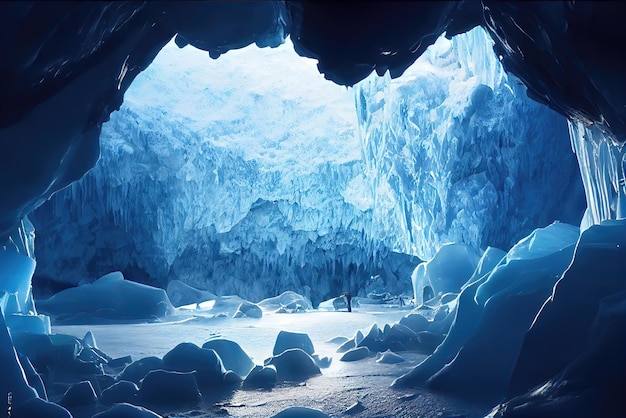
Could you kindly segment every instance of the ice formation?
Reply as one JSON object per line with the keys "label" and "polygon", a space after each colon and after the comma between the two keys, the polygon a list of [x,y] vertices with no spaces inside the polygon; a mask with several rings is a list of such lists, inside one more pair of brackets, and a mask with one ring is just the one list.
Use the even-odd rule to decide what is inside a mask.
{"label": "ice formation", "polygon": [[[479,251],[490,244],[505,249],[539,224],[576,218],[579,212],[571,185],[578,183],[568,165],[556,125],[532,103],[506,100],[525,91],[493,61],[462,59],[459,68],[449,64],[455,50],[465,59],[489,45],[478,29],[453,41],[435,41],[446,29],[451,36],[481,24],[490,32],[503,67],[521,78],[530,96],[569,117],[572,146],[578,158],[588,205],[577,245],[575,227],[550,226],[519,242],[504,258],[498,250],[487,251],[457,297],[446,294],[399,326],[358,332],[350,342],[362,352],[394,335],[394,347],[437,349],[434,354],[398,383],[427,386],[492,403],[505,398],[492,416],[623,416],[623,386],[624,270],[624,182],[622,145],[626,138],[624,59],[619,53],[624,6],[602,2],[480,2],[378,3],[272,2],[241,3],[163,2],[125,3],[89,2],[70,8],[54,3],[3,4],[1,78],[4,103],[0,115],[0,263],[11,268],[1,276],[0,357],[4,378],[0,386],[15,416],[70,417],[67,410],[43,399],[29,364],[39,350],[49,350],[63,359],[55,370],[76,376],[96,372],[95,382],[111,383],[112,376],[96,373],[115,363],[88,342],[48,333],[46,319],[35,314],[30,287],[33,261],[21,219],[56,191],[81,177],[96,162],[101,125],[120,104],[129,85],[175,33],[178,46],[190,43],[216,56],[246,45],[277,46],[291,31],[298,53],[319,59],[318,69],[334,81],[351,86],[374,70],[385,78],[366,81],[356,97],[366,173],[351,160],[341,166],[351,174],[341,177],[329,166],[291,181],[289,187],[331,179],[341,205],[301,207],[307,196],[243,197],[212,190],[212,199],[224,197],[229,207],[242,210],[227,231],[179,215],[175,209],[135,204],[130,211],[116,211],[121,201],[131,201],[125,192],[111,200],[109,219],[123,228],[108,228],[104,255],[88,240],[96,236],[62,228],[75,247],[92,249],[97,256],[88,257],[94,270],[114,254],[135,257],[123,244],[134,239],[157,259],[124,266],[140,279],[162,285],[187,274],[204,254],[226,256],[211,270],[225,272],[217,281],[233,277],[224,267],[239,258],[234,270],[267,286],[266,276],[278,277],[276,288],[234,281],[227,290],[209,282],[208,291],[276,295],[287,285],[316,301],[337,294],[337,288],[359,286],[372,265],[395,281],[406,259],[388,261],[392,248],[430,259],[447,241],[462,241]],[[195,378],[190,373],[154,370],[143,379],[140,398],[150,403],[167,390],[172,402],[199,401]],[[125,148],[141,165],[150,162],[147,177],[135,176],[144,183],[164,182],[163,168],[184,172],[160,141],[146,140]],[[93,408],[98,390],[90,381],[77,381],[60,401],[70,408]],[[216,179],[248,190],[227,167],[248,164],[247,155],[230,153],[223,167],[210,160]],[[81,204],[97,208],[107,192],[102,181],[69,190],[69,196],[87,195],[95,198]],[[96,279],[103,271],[62,275],[50,268],[49,277],[75,284]],[[326,276],[350,276],[346,283],[325,284],[312,295],[309,283],[321,270]],[[401,74],[435,42],[422,64],[440,63],[433,72]],[[301,266],[307,259],[310,276],[295,278],[275,266]],[[256,369],[269,386],[276,383],[276,368],[260,366]],[[320,412],[296,407],[277,416],[326,416]],[[422,93],[404,82],[412,77],[431,80]],[[462,84],[451,88],[432,75],[450,73]],[[258,225],[275,234],[260,242],[251,225]],[[323,221],[316,231],[298,228],[314,219]],[[146,193],[161,203],[177,200],[170,195]],[[76,217],[82,225],[92,226],[88,209]],[[181,198],[193,200],[203,188],[196,185]],[[119,412],[152,416],[151,412],[132,407]],[[373,229],[362,228],[381,214],[384,222]],[[183,124],[170,128],[174,136],[186,137]],[[529,141],[531,152],[520,154],[518,141]],[[140,218],[144,229],[127,226],[129,218]],[[262,178],[269,172],[256,167],[247,173]],[[171,233],[200,227],[201,235]],[[192,284],[206,284],[206,276],[189,277]],[[404,106],[415,99],[432,107]],[[83,265],[85,253],[66,264]],[[18,357],[12,342],[21,353],[29,347],[38,350]],[[461,141],[477,134],[482,142]],[[327,253],[341,262],[326,264]],[[204,243],[191,249],[180,242]],[[423,131],[430,140],[415,143]],[[128,122],[120,127],[139,134]],[[237,143],[236,135],[220,138]],[[66,214],[64,201],[55,204]],[[161,269],[152,275],[145,266]],[[486,391],[474,397],[477,386]],[[530,175],[518,172],[525,165]]]}
{"label": "ice formation", "polygon": [[579,175],[567,143],[567,124],[564,118],[527,98],[525,88],[515,76],[507,75],[492,50],[493,42],[483,29],[475,28],[467,33],[448,39],[441,37],[399,78],[392,80],[387,73],[383,78],[373,74],[355,86],[356,103],[367,178],[373,179],[375,196],[384,200],[375,206],[379,219],[392,219],[402,227],[394,232],[396,247],[425,259],[430,259],[443,244],[453,242],[464,243],[480,250],[488,246],[507,248],[539,226],[544,226],[555,220],[576,224],[580,221],[583,209]]}
{"label": "ice formation", "polygon": [[67,289],[58,293],[47,299],[39,300],[38,305],[42,311],[54,315],[59,319],[76,320],[94,319],[125,320],[154,319],[173,313],[174,309],[166,294],[165,290],[126,280],[121,272],[112,272],[91,283],[87,283],[77,287]]}
{"label": "ice formation", "polygon": [[[125,104],[103,128],[101,161],[84,179],[58,194],[35,215],[39,230],[38,248],[39,274],[59,281],[82,282],[110,271],[113,265],[142,282],[164,286],[175,279],[219,295],[236,294],[254,301],[292,290],[312,299],[317,304],[324,297],[350,289],[356,292],[371,275],[381,275],[389,289],[399,291],[408,287],[403,272],[415,266],[411,257],[394,253],[385,243],[386,234],[372,218],[370,186],[363,176],[352,92],[325,81],[316,71],[314,63],[296,56],[288,45],[268,51],[254,48],[233,52],[212,63],[202,52],[189,47],[181,50],[172,43],[165,47],[151,67],[142,74],[125,96]],[[89,254],[77,255],[76,245],[90,248]],[[264,66],[250,66],[245,63],[263,58]],[[68,263],[72,257],[81,257],[85,262]],[[57,234],[62,227],[68,234]]]}
{"label": "ice formation", "polygon": [[[56,196],[33,215],[39,229],[39,277],[72,282],[88,281],[112,269],[120,269],[142,282],[164,286],[176,279],[215,294],[237,294],[252,301],[293,290],[311,299],[314,305],[347,289],[362,296],[378,291],[407,292],[406,274],[419,260],[393,251],[430,256],[446,241],[464,242],[475,247],[510,243],[534,227],[544,225],[556,218],[577,222],[582,210],[582,193],[575,164],[565,140],[567,133],[564,119],[524,97],[523,88],[503,73],[484,31],[477,29],[448,41],[442,37],[402,78],[391,82],[388,76],[368,79],[356,87],[357,119],[352,94],[322,80],[308,61],[288,60],[290,44],[270,51],[240,50],[211,63],[196,50],[168,45],[128,91],[124,105],[103,128],[101,161],[87,176]],[[561,175],[539,183],[533,180],[557,164]],[[532,205],[524,196],[530,188],[542,195],[544,206]],[[240,63],[258,59],[261,53],[267,66],[250,68]],[[371,276],[382,279],[378,289],[365,284]],[[526,120],[541,121],[543,129],[527,128]],[[419,194],[407,191],[414,186],[434,192]],[[312,77],[302,88],[302,74]],[[424,173],[441,173],[439,181]],[[89,254],[78,254],[81,248],[89,248]],[[287,66],[278,75],[268,73]],[[78,256],[86,262],[69,262]],[[282,109],[278,115],[268,109]]]}

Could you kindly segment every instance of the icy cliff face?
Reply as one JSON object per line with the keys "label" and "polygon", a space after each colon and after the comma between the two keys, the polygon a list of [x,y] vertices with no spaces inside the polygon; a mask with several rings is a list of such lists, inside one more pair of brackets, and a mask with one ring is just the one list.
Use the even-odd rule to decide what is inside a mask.
{"label": "icy cliff face", "polygon": [[271,50],[248,49],[230,52],[214,62],[202,51],[168,45],[128,91],[125,104],[103,128],[101,161],[84,179],[57,195],[33,216],[38,229],[37,255],[41,267],[37,274],[70,283],[90,281],[113,269],[123,269],[128,278],[163,285],[174,278],[219,294],[237,294],[254,300],[292,289],[318,301],[349,289],[356,292],[372,274],[383,274],[392,290],[410,290],[410,281],[405,273],[403,288],[397,269],[411,258],[392,255],[384,235],[372,218],[372,198],[368,181],[363,177],[352,92],[323,80],[312,61],[300,58],[287,46]]}
{"label": "icy cliff face", "polygon": [[367,176],[374,180],[375,195],[386,197],[394,202],[392,206],[376,205],[380,220],[392,219],[403,227],[395,235],[397,247],[428,259],[445,242],[463,242],[477,248],[492,246],[508,248],[537,226],[545,226],[555,219],[575,224],[579,223],[585,207],[576,162],[568,143],[567,122],[564,118],[527,98],[524,87],[514,76],[506,75],[493,52],[493,42],[483,29],[477,28],[448,40],[442,37],[399,78],[370,76],[354,88]]}
{"label": "icy cliff face", "polygon": [[163,286],[172,278],[220,294],[234,293],[255,300],[293,289],[317,302],[349,289],[362,292],[369,277],[381,274],[390,290],[409,290],[412,261],[391,251],[429,257],[445,242],[463,242],[479,249],[491,244],[506,247],[531,229],[558,219],[577,223],[582,212],[582,190],[564,119],[525,98],[523,89],[503,74],[484,32],[478,29],[448,41],[442,38],[399,80],[371,76],[352,92],[322,80],[313,62],[296,57],[289,45],[271,50],[248,49],[230,52],[214,63],[201,51],[168,45],[128,91],[125,104],[103,128],[101,161],[88,175],[43,206],[33,217],[39,232],[38,247],[39,275],[70,283],[92,280],[112,270],[123,270],[127,277]]}

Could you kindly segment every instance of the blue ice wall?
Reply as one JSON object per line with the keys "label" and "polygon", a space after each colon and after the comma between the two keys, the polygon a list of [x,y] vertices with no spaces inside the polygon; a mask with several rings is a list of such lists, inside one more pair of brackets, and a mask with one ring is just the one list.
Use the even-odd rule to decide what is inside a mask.
{"label": "blue ice wall", "polygon": [[372,75],[356,86],[355,91],[359,128],[367,176],[373,180],[376,192],[395,202],[390,206],[377,205],[378,219],[391,220],[403,227],[395,233],[397,247],[426,259],[432,257],[443,243],[463,242],[477,248],[491,246],[506,249],[538,227],[543,227],[556,220],[579,225],[584,209],[584,198],[575,158],[569,143],[567,122],[564,117],[527,98],[525,88],[514,76],[506,74],[493,51],[493,42],[481,27],[448,40],[442,37],[398,79]]}
{"label": "blue ice wall", "polygon": [[163,285],[172,278],[220,294],[236,293],[251,299],[272,296],[286,290],[295,290],[317,301],[349,289],[363,292],[369,277],[380,273],[390,290],[411,292],[410,273],[418,260],[396,252],[427,258],[446,242],[464,242],[478,249],[491,245],[507,248],[533,229],[557,219],[578,224],[584,208],[584,195],[564,118],[526,98],[520,84],[504,74],[482,29],[452,39],[441,39],[398,80],[373,75],[350,91],[322,79],[313,62],[296,56],[289,45],[275,49],[230,51],[214,62],[199,50],[168,45],[127,92],[124,105],[103,128],[101,160],[83,179],[57,194],[31,216],[38,230],[37,251],[39,277],[69,283],[89,282],[112,270],[123,270],[127,278]]}

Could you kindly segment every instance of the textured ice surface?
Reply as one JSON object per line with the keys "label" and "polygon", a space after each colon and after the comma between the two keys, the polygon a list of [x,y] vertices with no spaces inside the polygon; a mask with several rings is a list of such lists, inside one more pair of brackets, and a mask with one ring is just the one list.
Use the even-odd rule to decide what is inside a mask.
{"label": "textured ice surface", "polygon": [[516,244],[496,266],[479,277],[472,277],[460,293],[454,310],[450,314],[455,318],[446,337],[433,354],[409,373],[396,381],[396,385],[418,386],[422,385],[476,401],[495,402],[503,397],[516,364],[526,333],[544,303],[550,297],[555,284],[570,264],[579,235],[579,228],[568,224],[555,223],[545,228],[538,229]]}
{"label": "textured ice surface", "polygon": [[478,29],[450,40],[441,39],[399,79],[372,76],[350,92],[322,79],[312,61],[296,57],[289,44],[272,50],[244,49],[227,53],[214,63],[200,51],[168,45],[126,94],[124,105],[103,128],[101,161],[84,179],[59,193],[34,216],[39,232],[39,275],[58,281],[87,282],[115,268],[141,281],[165,287],[167,281],[176,279],[216,294],[237,294],[252,301],[293,290],[317,303],[347,290],[365,293],[364,281],[380,274],[386,287],[397,295],[408,288],[402,261],[392,249],[429,258],[445,242],[463,242],[480,249],[488,245],[507,247],[529,231],[557,219],[578,223],[583,203],[575,162],[567,143],[565,119],[528,100],[517,81],[504,75],[484,33]]}
{"label": "textured ice surface", "polygon": [[403,227],[394,234],[397,246],[424,259],[430,259],[443,243],[462,242],[477,248],[489,246],[508,248],[537,227],[545,226],[556,219],[575,224],[579,223],[585,206],[575,160],[568,143],[567,124],[565,118],[527,98],[525,89],[515,77],[506,75],[492,49],[493,42],[480,27],[448,40],[442,37],[399,78],[370,76],[355,87],[359,128],[366,166],[366,177],[374,180],[375,197],[383,201],[374,203],[379,219]]}

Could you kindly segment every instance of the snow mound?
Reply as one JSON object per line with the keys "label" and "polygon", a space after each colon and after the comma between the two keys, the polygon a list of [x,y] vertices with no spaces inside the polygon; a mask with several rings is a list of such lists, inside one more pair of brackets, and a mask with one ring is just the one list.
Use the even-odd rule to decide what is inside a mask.
{"label": "snow mound", "polygon": [[245,301],[238,306],[237,311],[233,314],[233,318],[247,318],[245,317],[254,318],[261,318],[263,314],[261,308],[255,304]]}
{"label": "snow mound", "polygon": [[93,283],[67,289],[60,292],[47,299],[38,301],[37,305],[41,311],[57,316],[57,320],[70,320],[78,318],[90,317],[103,318],[111,320],[138,320],[153,319],[173,313],[174,309],[165,291],[161,289],[126,280],[124,278],[121,272],[114,272],[101,277]]}

